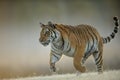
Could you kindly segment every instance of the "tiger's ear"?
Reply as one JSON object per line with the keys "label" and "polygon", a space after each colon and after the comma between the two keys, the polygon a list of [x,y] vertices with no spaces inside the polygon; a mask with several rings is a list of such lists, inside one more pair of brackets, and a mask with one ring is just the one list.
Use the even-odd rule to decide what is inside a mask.
{"label": "tiger's ear", "polygon": [[39,24],[41,25],[39,26],[43,28],[45,25],[44,24],[40,22]]}
{"label": "tiger's ear", "polygon": [[54,29],[55,29],[55,25],[50,21],[48,22],[48,26],[49,26]]}

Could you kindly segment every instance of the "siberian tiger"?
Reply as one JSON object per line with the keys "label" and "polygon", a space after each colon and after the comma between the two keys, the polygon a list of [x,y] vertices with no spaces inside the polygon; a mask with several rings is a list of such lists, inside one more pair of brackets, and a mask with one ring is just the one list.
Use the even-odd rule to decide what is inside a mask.
{"label": "siberian tiger", "polygon": [[97,30],[93,27],[89,25],[83,25],[85,24],[74,26],[59,24],[53,24],[52,22],[48,22],[47,26],[41,23],[40,24],[42,29],[40,33],[40,37],[39,40],[42,45],[47,46],[50,42],[51,44],[50,61],[50,69],[54,72],[56,71],[55,64],[56,62],[60,60],[60,59],[63,54],[70,57],[73,57],[73,63],[76,70],[83,73],[84,71],[85,73],[86,69],[83,65],[88,57],[91,55],[93,55],[97,69],[98,73],[102,73],[103,71],[103,44],[110,42],[115,36],[118,31],[119,26],[118,22],[118,18],[116,17],[114,17],[115,26],[113,31],[112,34],[111,34],[105,38],[101,37]]}

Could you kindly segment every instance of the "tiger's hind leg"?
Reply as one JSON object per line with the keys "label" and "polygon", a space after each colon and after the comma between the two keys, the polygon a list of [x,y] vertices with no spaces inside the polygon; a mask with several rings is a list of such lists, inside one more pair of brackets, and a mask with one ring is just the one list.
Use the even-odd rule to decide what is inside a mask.
{"label": "tiger's hind leg", "polygon": [[93,55],[95,61],[95,65],[96,63],[98,73],[103,73],[103,61],[102,52],[104,51],[97,51],[99,52],[94,52]]}
{"label": "tiger's hind leg", "polygon": [[82,59],[82,64],[83,66],[85,62],[92,53],[85,53]]}

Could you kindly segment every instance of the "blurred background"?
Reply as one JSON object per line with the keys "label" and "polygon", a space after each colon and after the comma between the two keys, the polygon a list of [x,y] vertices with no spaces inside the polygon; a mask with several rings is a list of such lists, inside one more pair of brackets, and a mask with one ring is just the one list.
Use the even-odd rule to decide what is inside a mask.
{"label": "blurred background", "polygon": [[[120,11],[119,0],[0,0],[0,78],[11,78],[18,77],[35,76],[46,75],[50,75],[49,66],[49,60],[50,46],[45,47],[40,44],[38,40],[40,35],[40,31],[41,29],[39,23],[40,22],[47,24],[48,21],[52,21],[53,23],[74,25],[83,24],[88,24],[93,26],[98,30],[101,35],[101,36],[105,37],[109,35],[112,31],[114,27],[114,25],[112,17],[114,16],[118,16],[120,20]],[[104,70],[107,70],[120,69],[120,31],[116,36],[114,40],[113,40],[108,44],[104,45],[104,51],[103,55],[104,59]],[[76,71],[73,65],[73,59],[69,57],[63,56],[59,62],[55,66],[59,68],[58,74],[68,73],[72,73],[76,72]],[[92,59],[92,55],[87,61],[85,64],[89,72],[94,71],[95,71],[95,66],[93,58]]]}

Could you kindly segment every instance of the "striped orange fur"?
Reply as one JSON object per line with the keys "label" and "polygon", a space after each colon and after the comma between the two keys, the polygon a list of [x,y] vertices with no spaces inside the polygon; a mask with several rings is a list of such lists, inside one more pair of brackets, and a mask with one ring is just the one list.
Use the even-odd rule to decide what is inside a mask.
{"label": "striped orange fur", "polygon": [[51,44],[50,62],[50,69],[55,72],[56,71],[55,64],[56,62],[60,60],[60,59],[63,54],[70,57],[73,57],[73,63],[75,68],[80,72],[85,72],[86,70],[85,66],[83,66],[83,65],[88,57],[91,55],[94,57],[98,72],[100,73],[103,72],[103,44],[111,41],[115,36],[115,35],[118,31],[119,26],[118,22],[118,18],[114,16],[115,26],[114,30],[111,35],[105,38],[101,37],[97,30],[93,27],[89,25],[85,25],[83,24],[75,26],[59,24],[53,24],[52,22],[48,22],[47,26],[41,23],[42,31],[40,33],[40,37],[39,41],[45,46],[47,46],[50,42]]}

